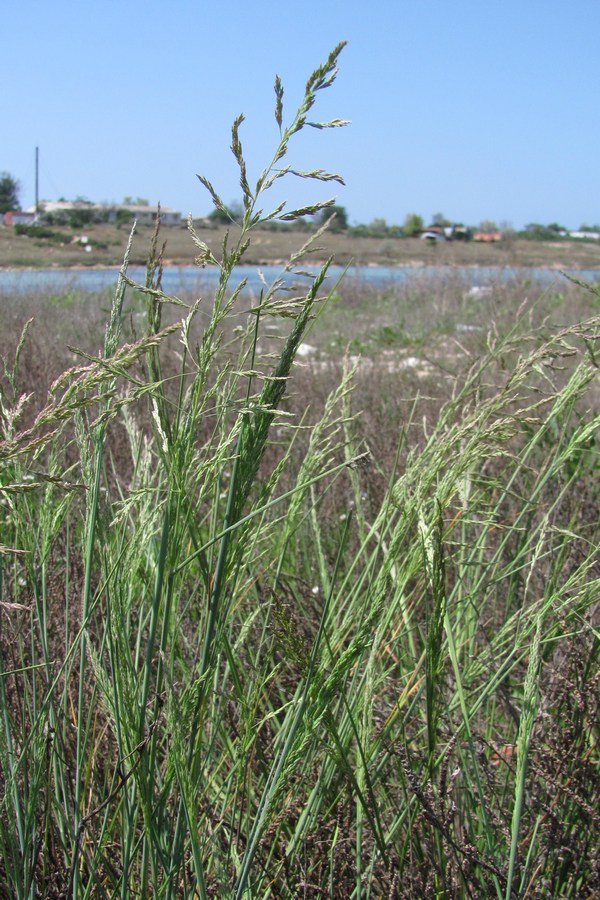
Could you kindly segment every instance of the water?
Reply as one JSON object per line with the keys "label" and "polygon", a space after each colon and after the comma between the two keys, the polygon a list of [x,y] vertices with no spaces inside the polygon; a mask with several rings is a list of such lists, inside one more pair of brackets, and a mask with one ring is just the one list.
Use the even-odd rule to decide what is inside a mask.
{"label": "water", "polygon": [[[509,267],[446,267],[442,266],[388,267],[363,267],[349,267],[344,279],[358,281],[370,286],[390,286],[401,284],[407,280],[440,277],[458,277],[473,286],[483,286],[499,279],[508,282],[527,278],[544,285],[559,284],[563,277],[558,270],[543,268],[513,269]],[[0,294],[39,293],[60,294],[74,290],[95,293],[115,286],[119,271],[113,268],[83,269],[54,269],[0,271]],[[173,266],[164,269],[162,285],[165,293],[196,293],[199,297],[215,288],[219,275],[217,268],[203,269],[193,266]],[[234,270],[234,279],[238,282],[246,278],[249,289],[256,293],[267,284],[282,276],[281,268],[276,266],[240,266]],[[600,276],[600,270],[568,270],[571,275],[583,281],[596,281]],[[145,280],[145,268],[132,266],[127,273],[133,281],[143,284]],[[330,285],[344,274],[345,269],[332,265],[328,276]],[[307,277],[286,275],[287,282],[307,283]],[[306,267],[306,271],[316,273],[319,267]]]}

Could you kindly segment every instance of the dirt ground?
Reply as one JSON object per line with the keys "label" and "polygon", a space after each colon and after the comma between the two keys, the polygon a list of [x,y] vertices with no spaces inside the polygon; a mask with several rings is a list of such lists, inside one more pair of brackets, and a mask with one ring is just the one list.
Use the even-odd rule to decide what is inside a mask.
{"label": "dirt ground", "polygon": [[[493,244],[450,242],[431,244],[420,239],[391,237],[365,237],[343,232],[326,234],[317,243],[311,258],[314,263],[334,254],[337,264],[375,265],[508,266],[515,267],[600,268],[600,242],[580,241],[541,242],[509,238]],[[0,226],[0,268],[35,268],[81,266],[117,266],[121,264],[129,234],[128,228],[111,225],[93,225],[77,232],[67,226],[52,228],[59,236],[53,240],[16,235],[12,227]],[[255,231],[244,261],[250,264],[268,264],[285,260],[304,243],[309,235],[291,229],[283,231]],[[161,241],[166,242],[165,257],[167,264],[194,265],[196,248],[185,225],[163,227]],[[152,234],[152,226],[138,226],[134,239],[131,263],[145,264]],[[197,227],[198,236],[209,245],[218,259],[225,231],[223,227]]]}

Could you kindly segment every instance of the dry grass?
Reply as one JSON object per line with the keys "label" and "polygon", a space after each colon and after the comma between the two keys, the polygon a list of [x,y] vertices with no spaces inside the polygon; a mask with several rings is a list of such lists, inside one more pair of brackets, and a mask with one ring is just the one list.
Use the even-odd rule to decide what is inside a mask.
{"label": "dry grass", "polygon": [[[304,467],[316,472],[354,450],[370,457],[346,475],[316,484],[295,514],[291,500],[281,526],[267,514],[240,540],[257,548],[229,578],[241,580],[217,640],[230,648],[211,671],[221,688],[211,693],[204,754],[210,785],[199,774],[192,806],[202,834],[214,835],[200,853],[205,869],[203,897],[234,897],[241,860],[252,845],[249,898],[356,897],[359,884],[371,898],[504,896],[509,877],[516,885],[509,896],[524,897],[591,896],[600,871],[592,840],[600,794],[595,733],[598,712],[597,605],[585,586],[599,584],[595,446],[576,432],[600,403],[592,382],[564,416],[523,411],[531,402],[570,404],[571,351],[552,335],[592,312],[597,298],[565,282],[563,292],[501,282],[475,303],[460,279],[410,281],[394,292],[365,293],[359,284],[345,284],[308,336],[316,350],[295,367],[256,477],[256,504],[288,449],[292,451],[276,482],[279,494],[295,489]],[[196,883],[187,840],[170,813],[180,801],[176,784],[168,800],[156,793],[163,831],[148,835],[137,803],[177,766],[172,735],[186,747],[185,716],[172,717],[185,698],[205,620],[196,598],[205,591],[201,565],[179,580],[177,628],[151,665],[170,659],[166,687],[147,696],[151,729],[125,741],[114,728],[107,676],[122,678],[123,703],[141,681],[128,682],[137,644],[147,642],[148,593],[160,556],[158,521],[143,497],[161,497],[163,486],[143,484],[142,446],[159,467],[161,436],[144,396],[130,406],[136,438],[117,415],[106,432],[92,587],[94,600],[86,634],[96,654],[104,641],[119,641],[120,674],[105,657],[94,656],[81,694],[92,766],[81,769],[87,791],[77,834],[61,818],[62,797],[70,811],[77,807],[75,759],[81,757],[73,727],[78,668],[62,673],[60,661],[79,651],[80,599],[86,588],[82,530],[91,477],[76,419],[64,428],[55,452],[36,451],[17,477],[22,489],[44,469],[88,491],[40,485],[21,495],[4,524],[4,539],[29,552],[4,567],[4,604],[0,643],[5,677],[5,732],[22,741],[43,696],[51,700],[53,746],[42,735],[24,755],[43,785],[38,790],[7,780],[10,802],[0,822],[0,839],[12,850],[11,883],[18,883],[19,852],[10,837],[18,804],[50,837],[29,870],[46,897],[65,896],[79,851],[81,882],[104,898],[121,889],[126,868],[135,886],[152,883],[158,895],[178,896],[161,863],[170,842],[181,850],[176,863],[184,896]],[[30,426],[55,378],[78,362],[67,343],[97,356],[109,297],[67,294],[64,298],[22,297],[5,302],[0,313],[10,362],[23,323],[35,316],[20,354],[15,396],[32,393],[17,422],[22,432]],[[261,793],[294,726],[292,697],[311,690],[306,725],[271,806],[262,810]],[[161,342],[161,394],[172,423],[179,419],[181,343],[174,334]],[[527,775],[521,789],[518,771],[521,711],[531,666],[531,635],[544,619],[543,641],[535,656],[536,711],[527,733]],[[229,453],[192,487],[201,495],[214,483],[214,512],[197,507],[198,526],[187,523],[193,542],[207,541],[206,528],[223,513],[215,472],[226,490]],[[224,325],[213,375],[232,365],[236,329],[247,315],[248,299],[241,296]],[[467,454],[473,497],[443,499],[448,470],[464,466],[457,448]],[[476,438],[481,409],[490,402],[490,436],[500,415],[512,434],[497,433],[504,455]],[[353,392],[324,414],[344,374],[345,345],[356,348]],[[141,294],[131,294],[123,313],[121,341],[138,340]],[[215,446],[213,402],[192,430],[194,448]],[[327,635],[313,676],[310,667],[328,588],[335,589]],[[282,342],[267,328],[255,348],[258,370]],[[129,828],[157,847],[152,866],[133,852]],[[275,587],[270,584],[268,554],[280,547],[282,528],[288,541]],[[523,375],[518,394],[505,393],[526,355],[543,351],[543,355]],[[431,572],[418,550],[423,527],[432,540]],[[129,779],[128,806],[121,808],[115,767]],[[209,319],[200,317],[187,337],[190,345],[202,340]],[[129,387],[147,376],[142,359],[129,370]],[[444,627],[432,627],[436,601],[447,611]],[[184,531],[180,551],[187,568],[192,546]],[[168,472],[185,446],[173,442]],[[443,517],[436,523],[432,495],[443,505]],[[342,663],[349,666],[336,688],[334,674]],[[126,622],[114,617],[127,596]],[[343,536],[350,509],[357,523]],[[211,377],[205,387],[214,401],[216,381]],[[63,526],[60,509],[68,497],[69,513]],[[235,685],[227,674],[235,651]],[[55,529],[44,551],[44,527]],[[145,781],[151,758],[158,772]],[[578,344],[577,325],[565,340]],[[47,795],[53,809],[44,827]]]}
{"label": "dry grass", "polygon": [[[600,246],[587,242],[570,241],[548,243],[513,239],[490,245],[475,243],[449,242],[432,246],[418,239],[355,236],[343,233],[328,233],[319,243],[323,251],[315,255],[315,260],[322,261],[333,254],[338,264],[382,265],[490,266],[572,268],[600,268]],[[128,237],[128,229],[109,225],[92,225],[75,231],[66,226],[55,227],[55,231],[65,234],[65,245],[15,235],[12,228],[0,226],[0,268],[15,267],[28,268],[82,266],[120,266]],[[287,259],[302,241],[302,236],[290,229],[282,231],[256,229],[244,262],[266,264]],[[195,253],[184,225],[165,227],[163,237],[167,242],[165,257],[167,264],[194,265]],[[141,226],[135,239],[130,262],[145,265],[152,226]],[[197,232],[201,238],[216,249],[221,245],[225,228],[200,228]],[[81,246],[70,243],[72,236],[86,234],[94,244],[93,252],[87,254]]]}

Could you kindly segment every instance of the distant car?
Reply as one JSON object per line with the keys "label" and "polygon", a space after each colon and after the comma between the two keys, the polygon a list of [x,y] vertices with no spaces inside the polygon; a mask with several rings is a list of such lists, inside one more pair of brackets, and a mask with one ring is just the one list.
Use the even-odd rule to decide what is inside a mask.
{"label": "distant car", "polygon": [[439,233],[430,231],[425,231],[420,235],[421,239],[426,240],[433,242],[443,241],[446,239],[444,234]]}

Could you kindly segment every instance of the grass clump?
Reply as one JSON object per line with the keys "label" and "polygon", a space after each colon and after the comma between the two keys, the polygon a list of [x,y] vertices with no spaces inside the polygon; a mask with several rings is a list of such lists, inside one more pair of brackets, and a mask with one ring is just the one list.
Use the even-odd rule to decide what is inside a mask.
{"label": "grass clump", "polygon": [[[385,377],[402,395],[400,408],[381,395],[392,453],[379,454],[382,421],[367,431],[378,399],[364,393],[366,381],[383,384],[378,366],[348,359],[336,366],[298,367],[294,362],[303,337],[323,324],[329,263],[310,276],[300,267],[310,244],[289,260],[282,277],[250,299],[235,274],[258,224],[314,213],[332,200],[289,211],[281,204],[264,214],[264,193],[287,173],[324,182],[339,179],[328,172],[295,170],[282,164],[293,135],[306,126],[319,92],[334,81],[341,44],[308,80],[303,101],[288,127],[283,126],[283,88],[277,79],[275,118],[281,134],[271,162],[251,187],[236,119],[231,137],[244,197],[244,221],[217,253],[189,227],[201,265],[218,265],[221,278],[211,306],[164,294],[159,236],[152,242],[145,284],[132,284],[124,261],[99,353],[90,346],[51,381],[43,404],[20,385],[33,329],[28,324],[4,368],[1,399],[0,648],[1,773],[0,878],[8,896],[179,897],[586,896],[598,885],[599,863],[592,835],[598,824],[598,417],[598,320],[592,317],[554,327],[525,310],[460,340],[461,356],[436,354],[428,382],[411,381],[403,367],[385,365]],[[212,184],[203,178],[217,208],[225,208]],[[305,403],[322,392],[318,415]]]}

